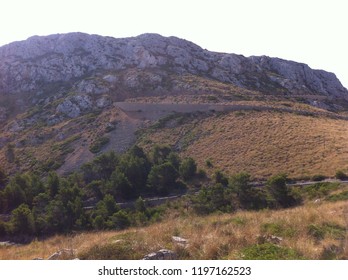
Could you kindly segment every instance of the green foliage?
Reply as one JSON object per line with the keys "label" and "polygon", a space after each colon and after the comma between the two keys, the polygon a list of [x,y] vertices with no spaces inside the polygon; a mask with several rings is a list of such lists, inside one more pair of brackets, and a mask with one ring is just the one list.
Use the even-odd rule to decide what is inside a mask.
{"label": "green foliage", "polygon": [[10,182],[8,183],[3,191],[2,195],[2,199],[4,204],[2,208],[4,208],[3,211],[12,210],[20,205],[20,204],[25,203],[31,206],[34,197],[40,193],[45,191],[45,187],[37,175],[30,173],[26,173],[24,174],[17,174],[11,178]]}
{"label": "green foliage", "polygon": [[53,198],[54,198],[57,193],[58,193],[60,182],[58,175],[54,172],[50,172],[48,175],[47,181],[47,185],[49,192],[50,197]]}
{"label": "green foliage", "polygon": [[312,176],[312,180],[315,181],[322,181],[326,179],[327,178],[323,175],[319,174]]}
{"label": "green foliage", "polygon": [[328,196],[326,200],[333,202],[345,200],[348,200],[348,191],[345,191],[337,194],[335,194]]}
{"label": "green foliage", "polygon": [[341,170],[338,170],[335,175],[336,178],[340,180],[344,180],[348,179],[348,177],[346,173]]}
{"label": "green foliage", "polygon": [[144,213],[147,209],[145,202],[144,198],[143,200],[142,197],[140,197],[136,200],[135,205],[135,207],[136,211],[141,212],[143,212]]}
{"label": "green foliage", "polygon": [[284,174],[278,174],[268,179],[267,184],[267,189],[271,197],[271,206],[278,207],[288,207],[292,206],[296,204],[296,199],[292,196],[290,191],[286,184],[287,178],[288,177]]}
{"label": "green foliage", "polygon": [[212,160],[213,159],[209,158],[205,161],[205,163],[208,168],[212,168],[213,166]]}
{"label": "green foliage", "polygon": [[223,186],[227,186],[228,184],[228,179],[224,173],[220,170],[216,170],[214,173],[213,177],[216,184],[222,184]]}
{"label": "green foliage", "polygon": [[269,234],[278,236],[283,237],[294,237],[297,233],[295,229],[291,227],[287,226],[282,222],[274,222],[270,223],[266,223],[262,224],[260,229],[263,234]]}
{"label": "green foliage", "polygon": [[5,172],[0,168],[0,189],[6,185],[7,181],[7,176]]}
{"label": "green foliage", "polygon": [[312,224],[308,226],[308,234],[312,237],[317,241],[319,241],[323,239],[327,236],[334,239],[341,240],[345,238],[346,231],[345,227],[332,223],[324,223],[320,225]]}
{"label": "green foliage", "polygon": [[238,194],[237,195],[241,207],[247,209],[251,209],[253,205],[254,198],[253,197],[252,185],[250,183],[250,174],[242,172],[235,175],[230,178],[229,183],[229,188]]}
{"label": "green foliage", "polygon": [[177,153],[173,152],[171,152],[168,156],[166,160],[173,165],[173,167],[177,170],[179,170],[180,165],[181,161]]}
{"label": "green foliage", "polygon": [[233,207],[232,203],[229,199],[228,193],[225,187],[224,188],[221,184],[217,184],[211,187],[203,187],[198,193],[198,194],[191,197],[191,201],[194,211],[198,214],[202,215],[206,215],[217,211],[228,212],[232,211]]}
{"label": "green foliage", "polygon": [[78,255],[79,259],[84,260],[137,260],[141,259],[145,254],[134,249],[134,247],[130,241],[121,239],[118,242],[108,243],[100,245],[96,245],[84,252],[83,252]]}
{"label": "green foliage", "polygon": [[2,237],[6,235],[7,234],[7,230],[6,223],[1,220],[0,221],[0,237]]}
{"label": "green foliage", "polygon": [[339,183],[321,182],[322,183],[317,183],[312,185],[301,187],[301,193],[310,199],[322,198],[326,196],[331,192],[338,189],[340,185]]}
{"label": "green foliage", "polygon": [[96,157],[92,162],[84,164],[81,168],[84,179],[87,183],[89,183],[95,180],[105,180],[109,179],[111,175],[119,163],[119,157],[115,152],[111,151],[112,152],[105,153]]}
{"label": "green foliage", "polygon": [[158,165],[162,164],[167,161],[167,159],[171,152],[171,148],[169,146],[165,146],[155,145],[152,150],[151,155],[151,160],[154,165]]}
{"label": "green foliage", "polygon": [[124,229],[130,226],[131,224],[130,218],[129,218],[128,214],[124,210],[120,210],[112,215],[113,216],[110,216],[107,222],[107,227],[110,229],[117,229],[119,230]]}
{"label": "green foliage", "polygon": [[115,198],[122,199],[130,199],[134,197],[136,195],[134,191],[135,191],[133,187],[126,176],[121,170],[117,169],[111,174],[110,180],[107,184],[107,193],[112,194]]}
{"label": "green foliage", "polygon": [[178,179],[179,175],[171,163],[167,162],[164,163],[159,165],[154,165],[151,170],[148,176],[148,185],[151,190],[156,193],[160,195],[167,195],[170,191],[171,189],[175,187],[176,183],[177,178]]}
{"label": "green foliage", "polygon": [[130,153],[123,156],[120,163],[119,170],[124,173],[128,180],[134,191],[132,197],[136,197],[138,193],[144,191],[150,170],[150,163],[145,156],[139,156]]}
{"label": "green foliage", "polygon": [[182,178],[186,181],[190,180],[191,179],[195,176],[197,170],[197,166],[195,161],[190,157],[185,159],[181,162],[181,163],[179,167],[179,173]]}
{"label": "green foliage", "polygon": [[247,219],[243,217],[238,217],[238,216],[234,218],[230,221],[234,224],[239,226],[243,226],[247,224]]}
{"label": "green foliage", "polygon": [[6,158],[9,163],[13,163],[14,162],[16,158],[15,153],[15,146],[12,144],[8,144],[6,147],[5,154]]}
{"label": "green foliage", "polygon": [[35,226],[34,217],[28,205],[26,204],[21,204],[19,207],[12,211],[11,219],[10,224],[11,222],[11,230],[13,234],[20,235],[30,235],[35,233]]}
{"label": "green foliage", "polygon": [[241,253],[242,259],[247,260],[295,260],[302,259],[301,255],[293,249],[284,247],[280,247],[276,245],[268,243],[263,243],[265,244],[258,244],[249,246],[243,249]]}
{"label": "green foliage", "polygon": [[100,152],[103,147],[104,146],[109,143],[110,139],[108,137],[104,136],[103,137],[97,138],[91,145],[89,149],[92,153],[96,153]]}

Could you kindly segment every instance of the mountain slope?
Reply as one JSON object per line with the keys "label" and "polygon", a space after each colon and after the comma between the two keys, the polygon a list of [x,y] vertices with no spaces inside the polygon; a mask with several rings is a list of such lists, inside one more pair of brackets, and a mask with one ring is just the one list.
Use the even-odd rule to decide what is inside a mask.
{"label": "mountain slope", "polygon": [[[136,37],[119,39],[79,33],[70,33],[40,37],[36,36],[24,41],[11,43],[0,48],[0,164],[10,173],[28,170],[37,170],[44,172],[54,169],[62,173],[70,172],[99,153],[108,150],[124,151],[137,141],[136,130],[149,128],[155,122],[173,112],[169,110],[142,113],[123,110],[117,102],[128,101],[144,103],[197,104],[210,104],[239,106],[240,102],[248,102],[258,108],[263,106],[272,111],[274,104],[281,108],[285,119],[306,125],[307,118],[292,119],[293,111],[285,113],[288,107],[305,103],[312,106],[301,107],[300,114],[313,114],[318,131],[313,134],[310,130],[301,130],[304,139],[312,139],[312,135],[326,134],[327,128],[337,117],[339,125],[334,125],[332,144],[342,142],[347,136],[336,132],[345,131],[346,121],[342,114],[348,107],[348,93],[333,73],[311,69],[305,64],[268,57],[246,57],[239,55],[211,52],[203,49],[191,42],[174,37],[165,37],[155,34],[144,34]],[[257,131],[264,130],[259,135],[268,139],[267,133],[272,127],[254,122],[247,113],[245,118],[234,120],[240,134],[249,135],[247,128]],[[240,167],[249,166],[266,159],[251,157],[242,165],[235,165],[235,161],[224,162],[219,167],[235,172]],[[309,174],[325,169],[329,175],[343,163],[340,159],[334,164],[330,157],[331,169],[319,168],[322,158],[314,158],[318,163],[310,167]],[[201,159],[208,155],[197,153],[197,148],[204,150],[196,140],[189,149],[180,151]],[[253,145],[259,154],[268,153],[265,148],[252,142],[244,141],[248,146]],[[226,145],[236,145],[231,134],[223,136]],[[269,145],[282,141],[280,135],[269,139]],[[217,114],[215,123],[224,122],[225,116]],[[269,170],[260,172],[260,164],[256,164],[255,171],[266,175]],[[162,134],[163,139],[171,139],[171,129],[166,134]],[[288,149],[286,158],[292,157],[295,150]],[[187,112],[194,113],[203,109],[194,107]],[[312,152],[297,161],[307,161]],[[264,115],[256,113],[255,119],[263,119]],[[311,141],[313,148],[323,144]],[[205,117],[211,118],[208,108]],[[238,109],[232,108],[229,116]],[[316,114],[317,107],[323,114]],[[266,157],[267,161],[272,161],[273,157]],[[217,136],[221,132],[211,131]],[[261,138],[260,143],[267,143]],[[175,129],[181,129],[179,124]],[[340,156],[346,156],[344,151]]]}
{"label": "mountain slope", "polygon": [[[41,91],[49,84],[59,83],[63,82],[68,87],[88,77],[100,77],[105,84],[93,90],[95,93],[112,89],[112,85],[117,84],[117,77],[103,76],[108,73],[131,68],[144,69],[151,69],[160,68],[180,75],[187,73],[198,75],[243,87],[267,91],[272,88],[279,92],[290,94],[314,94],[347,98],[347,91],[340,83],[334,74],[319,70],[313,70],[304,64],[264,56],[247,58],[240,55],[209,52],[190,42],[173,37],[166,38],[155,34],[145,34],[134,38],[118,39],[80,33],[71,33],[60,35],[53,35],[45,37],[32,37],[25,41],[13,43],[0,48],[0,92],[4,93]],[[159,77],[149,81],[155,84],[161,82]],[[77,89],[84,89],[84,84],[77,84]]]}

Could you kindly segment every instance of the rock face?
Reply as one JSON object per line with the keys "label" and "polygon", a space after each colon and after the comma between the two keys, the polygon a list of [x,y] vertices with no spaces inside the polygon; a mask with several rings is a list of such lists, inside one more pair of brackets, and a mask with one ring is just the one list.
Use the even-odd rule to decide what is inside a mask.
{"label": "rock face", "polygon": [[[146,89],[161,91],[166,88],[166,77],[169,71],[178,75],[189,74],[197,75],[236,85],[245,88],[268,92],[273,91],[285,94],[313,94],[348,99],[348,93],[333,73],[329,73],[321,70],[313,70],[304,64],[268,57],[246,57],[239,55],[209,52],[190,42],[174,37],[165,37],[155,34],[145,34],[131,38],[118,39],[80,33],[70,33],[41,37],[35,36],[24,41],[11,43],[0,48],[0,94],[25,92],[38,94],[67,91],[74,91],[78,93],[101,94],[112,92],[121,94],[121,89],[125,87],[133,89],[146,85]],[[78,108],[74,107],[74,102],[69,100],[57,110],[69,115],[79,115]],[[134,69],[126,75],[120,76],[121,71]],[[140,87],[140,91],[146,90]]]}

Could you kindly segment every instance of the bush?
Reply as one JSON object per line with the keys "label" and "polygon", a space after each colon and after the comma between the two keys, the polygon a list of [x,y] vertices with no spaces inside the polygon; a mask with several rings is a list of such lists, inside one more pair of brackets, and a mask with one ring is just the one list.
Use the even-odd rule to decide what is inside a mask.
{"label": "bush", "polygon": [[336,178],[340,180],[344,180],[348,179],[348,178],[347,174],[342,171],[343,170],[338,170],[335,175]]}
{"label": "bush", "polygon": [[294,237],[297,233],[296,229],[292,227],[288,226],[281,222],[275,222],[271,223],[265,223],[261,225],[261,232],[264,234],[269,234],[278,236],[283,237]]}
{"label": "bush", "polygon": [[309,235],[315,239],[316,241],[320,241],[320,240],[324,239],[325,235],[325,232],[323,228],[319,226],[312,224],[308,226],[308,235]]}
{"label": "bush", "polygon": [[323,175],[317,174],[318,175],[314,175],[312,178],[312,180],[317,182],[325,180],[327,178]]}
{"label": "bush", "polygon": [[345,239],[345,235],[346,231],[345,227],[332,223],[323,223],[322,225],[318,225],[312,224],[308,226],[308,234],[314,238],[318,241],[319,241],[323,239],[327,236],[334,239],[339,240]]}
{"label": "bush", "polygon": [[34,218],[32,213],[29,207],[25,204],[21,204],[19,207],[12,211],[12,215],[11,220],[12,230],[14,234],[27,234],[31,235],[31,234],[35,233],[35,227]]}
{"label": "bush", "polygon": [[195,161],[190,157],[183,160],[179,167],[179,173],[182,178],[186,181],[192,179],[196,173],[197,169],[197,166]]}
{"label": "bush", "polygon": [[130,226],[131,223],[128,215],[124,210],[120,210],[112,215],[107,222],[107,227],[111,229],[116,229],[121,230],[119,229],[124,229]]}
{"label": "bush", "polygon": [[212,159],[208,158],[205,163],[208,168],[212,168],[213,166]]}
{"label": "bush", "polygon": [[160,165],[154,165],[151,170],[148,176],[148,185],[152,191],[160,195],[167,195],[170,191],[172,187],[175,187],[176,183],[177,178],[178,180],[178,173],[175,169],[171,163],[167,162]]}
{"label": "bush", "polygon": [[7,233],[7,228],[5,222],[4,222],[0,220],[0,237],[2,237],[6,235]]}
{"label": "bush", "polygon": [[104,136],[105,137],[101,137],[95,140],[92,144],[89,149],[92,153],[96,153],[101,152],[99,151],[103,148],[102,147],[108,143],[109,143],[110,139],[109,138]]}
{"label": "bush", "polygon": [[287,178],[288,177],[284,174],[279,174],[270,178],[267,182],[267,189],[272,198],[275,203],[274,207],[288,207],[292,206],[296,204],[296,201],[294,197],[293,197],[286,184]]}
{"label": "bush", "polygon": [[335,194],[328,196],[326,200],[333,202],[345,200],[348,200],[348,191],[345,191],[337,194]]}
{"label": "bush", "polygon": [[144,255],[134,249],[130,241],[120,239],[119,242],[100,245],[96,245],[89,249],[79,254],[79,259],[84,260],[140,260]]}
{"label": "bush", "polygon": [[263,243],[265,244],[256,245],[252,245],[243,249],[241,253],[243,259],[246,260],[293,260],[302,259],[301,255],[294,250],[294,249],[284,247],[280,247],[276,245],[268,243]]}
{"label": "bush", "polygon": [[312,199],[325,197],[326,196],[331,192],[338,189],[339,188],[339,184],[338,183],[322,182],[320,183],[318,183],[311,185],[303,187],[300,192],[305,194],[308,198]]}

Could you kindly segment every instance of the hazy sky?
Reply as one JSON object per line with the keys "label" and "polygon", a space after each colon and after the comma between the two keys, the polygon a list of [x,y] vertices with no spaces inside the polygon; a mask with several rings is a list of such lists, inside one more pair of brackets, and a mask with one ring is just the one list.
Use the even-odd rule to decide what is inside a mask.
{"label": "hazy sky", "polygon": [[79,31],[94,34],[122,37],[134,36],[144,33],[158,33],[165,36],[175,36],[189,40],[209,50],[222,52],[242,54],[246,56],[255,55],[265,55],[303,62],[316,69],[323,69],[335,73],[344,85],[348,88],[348,0],[215,0],[211,1],[201,0],[95,0],[0,0],[0,46],[13,41],[23,40],[33,35],[44,35]]}

